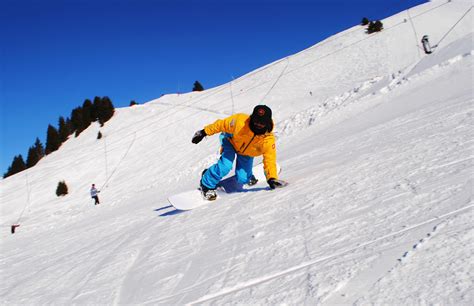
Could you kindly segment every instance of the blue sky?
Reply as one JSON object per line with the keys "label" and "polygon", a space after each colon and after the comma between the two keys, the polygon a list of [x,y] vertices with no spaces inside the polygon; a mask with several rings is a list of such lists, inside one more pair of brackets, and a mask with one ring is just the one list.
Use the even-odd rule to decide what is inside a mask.
{"label": "blue sky", "polygon": [[96,96],[109,96],[116,107],[128,106],[131,100],[143,103],[167,93],[191,91],[194,81],[198,80],[205,88],[215,87],[271,62],[300,51],[330,36],[359,23],[362,18],[381,19],[427,1],[420,0],[242,0],[62,0],[0,0],[0,101],[1,135],[0,175],[6,172],[15,155],[21,154],[26,161],[27,151],[38,136],[45,145],[47,124],[57,125],[60,116],[69,117],[73,108],[81,106],[85,99],[92,99]]}

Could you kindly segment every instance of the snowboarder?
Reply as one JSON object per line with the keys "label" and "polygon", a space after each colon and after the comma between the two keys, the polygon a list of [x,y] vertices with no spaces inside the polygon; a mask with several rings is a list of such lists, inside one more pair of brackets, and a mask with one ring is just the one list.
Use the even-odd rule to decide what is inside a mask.
{"label": "snowboarder", "polygon": [[276,153],[275,138],[272,132],[273,128],[272,111],[267,105],[257,105],[250,116],[248,114],[238,113],[224,119],[218,120],[195,133],[192,139],[192,143],[197,144],[205,137],[219,133],[223,133],[221,157],[217,163],[203,171],[200,183],[201,190],[205,199],[210,200],[215,200],[217,196],[215,189],[222,178],[228,174],[232,168],[235,157],[237,155],[236,167],[235,171],[237,182],[241,184],[256,183],[256,181],[252,181],[253,158],[259,156],[263,155],[264,170],[268,185],[273,189],[284,186],[283,181],[278,180],[278,176],[276,162]]}
{"label": "snowboarder", "polygon": [[95,205],[96,205],[100,204],[98,196],[98,192],[99,193],[101,192],[97,190],[94,183],[93,185],[92,183],[92,186],[90,192],[92,199],[96,200],[95,201]]}

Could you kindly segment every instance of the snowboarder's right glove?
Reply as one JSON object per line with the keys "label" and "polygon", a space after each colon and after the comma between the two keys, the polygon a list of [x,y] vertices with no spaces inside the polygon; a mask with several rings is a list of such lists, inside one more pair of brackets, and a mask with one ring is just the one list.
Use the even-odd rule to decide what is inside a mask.
{"label": "snowboarder's right glove", "polygon": [[206,135],[207,137],[207,135],[204,129],[202,130],[200,130],[195,133],[192,139],[192,143],[196,144],[200,142]]}
{"label": "snowboarder's right glove", "polygon": [[271,189],[279,188],[284,187],[284,184],[280,181],[276,179],[272,178],[270,178],[267,182]]}

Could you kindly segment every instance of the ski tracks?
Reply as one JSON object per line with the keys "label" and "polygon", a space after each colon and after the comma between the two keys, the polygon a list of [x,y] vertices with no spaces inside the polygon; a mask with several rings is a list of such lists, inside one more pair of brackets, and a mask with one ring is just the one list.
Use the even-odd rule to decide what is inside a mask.
{"label": "ski tracks", "polygon": [[[107,255],[100,260],[94,263],[88,271],[83,281],[79,284],[75,294],[71,299],[71,303],[77,303],[82,304],[81,299],[91,300],[85,296],[89,295],[101,296],[97,292],[104,289],[109,291],[103,295],[115,299],[115,303],[119,303],[126,280],[137,260],[140,256],[141,248],[134,246],[133,242],[142,243],[143,239],[140,238],[147,232],[143,232],[139,235],[125,234],[118,235],[119,238],[114,240],[109,244],[110,248]],[[103,245],[99,250],[104,250]],[[102,276],[107,277],[107,279],[102,279]],[[101,281],[105,283],[100,285]],[[133,230],[129,232],[135,233]],[[111,275],[113,278],[111,281]]]}
{"label": "ski tracks", "polygon": [[286,269],[265,275],[261,277],[250,279],[230,287],[227,287],[213,293],[206,294],[200,298],[188,303],[188,305],[194,305],[210,301],[242,290],[256,286],[293,273],[298,272],[309,267],[329,260],[334,259],[375,244],[379,242],[405,233],[436,222],[440,222],[441,220],[468,210],[473,208],[474,204],[471,204],[439,216],[432,218],[420,223],[405,227],[404,229],[387,234],[377,238],[329,255],[310,260]]}
{"label": "ski tracks", "polygon": [[[191,230],[193,237],[194,243],[198,243],[199,247],[195,249],[187,256],[188,260],[185,267],[182,271],[182,276],[179,282],[174,285],[173,289],[168,290],[169,294],[164,295],[157,299],[148,300],[146,303],[155,303],[184,304],[186,300],[192,300],[196,298],[196,294],[203,290],[219,290],[226,285],[231,277],[231,272],[240,267],[241,263],[235,264],[235,255],[237,251],[238,239],[233,239],[239,236],[242,224],[235,219],[235,216],[241,208],[238,204],[231,201],[223,201],[210,204],[210,205],[188,212],[193,218],[201,219],[204,221],[198,223],[195,228]],[[215,224],[211,222],[209,224],[209,219],[220,219],[222,215],[231,215],[233,222],[227,224],[217,232],[215,229]],[[232,243],[230,248],[226,241]],[[222,207],[214,207],[211,205],[219,205]],[[196,235],[202,237],[197,240]],[[229,259],[224,261],[221,260],[227,258]],[[190,230],[186,228],[186,233]]]}

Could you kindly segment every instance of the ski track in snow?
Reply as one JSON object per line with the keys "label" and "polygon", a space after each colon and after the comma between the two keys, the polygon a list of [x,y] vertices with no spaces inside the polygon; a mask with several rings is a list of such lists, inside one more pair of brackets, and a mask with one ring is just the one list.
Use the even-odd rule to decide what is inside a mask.
{"label": "ski track in snow", "polygon": [[[212,294],[203,297],[195,301],[187,303],[189,305],[193,305],[205,302],[242,290],[273,280],[277,278],[285,276],[291,273],[294,273],[313,265],[327,261],[369,246],[385,239],[405,233],[434,222],[438,222],[443,219],[472,208],[472,204],[465,207],[435,218],[432,218],[419,224],[411,225],[404,229],[361,244],[331,255],[306,262],[275,273],[241,283],[231,288],[227,288]],[[328,302],[328,304],[333,304],[332,302]],[[335,305],[340,302],[334,302]]]}

